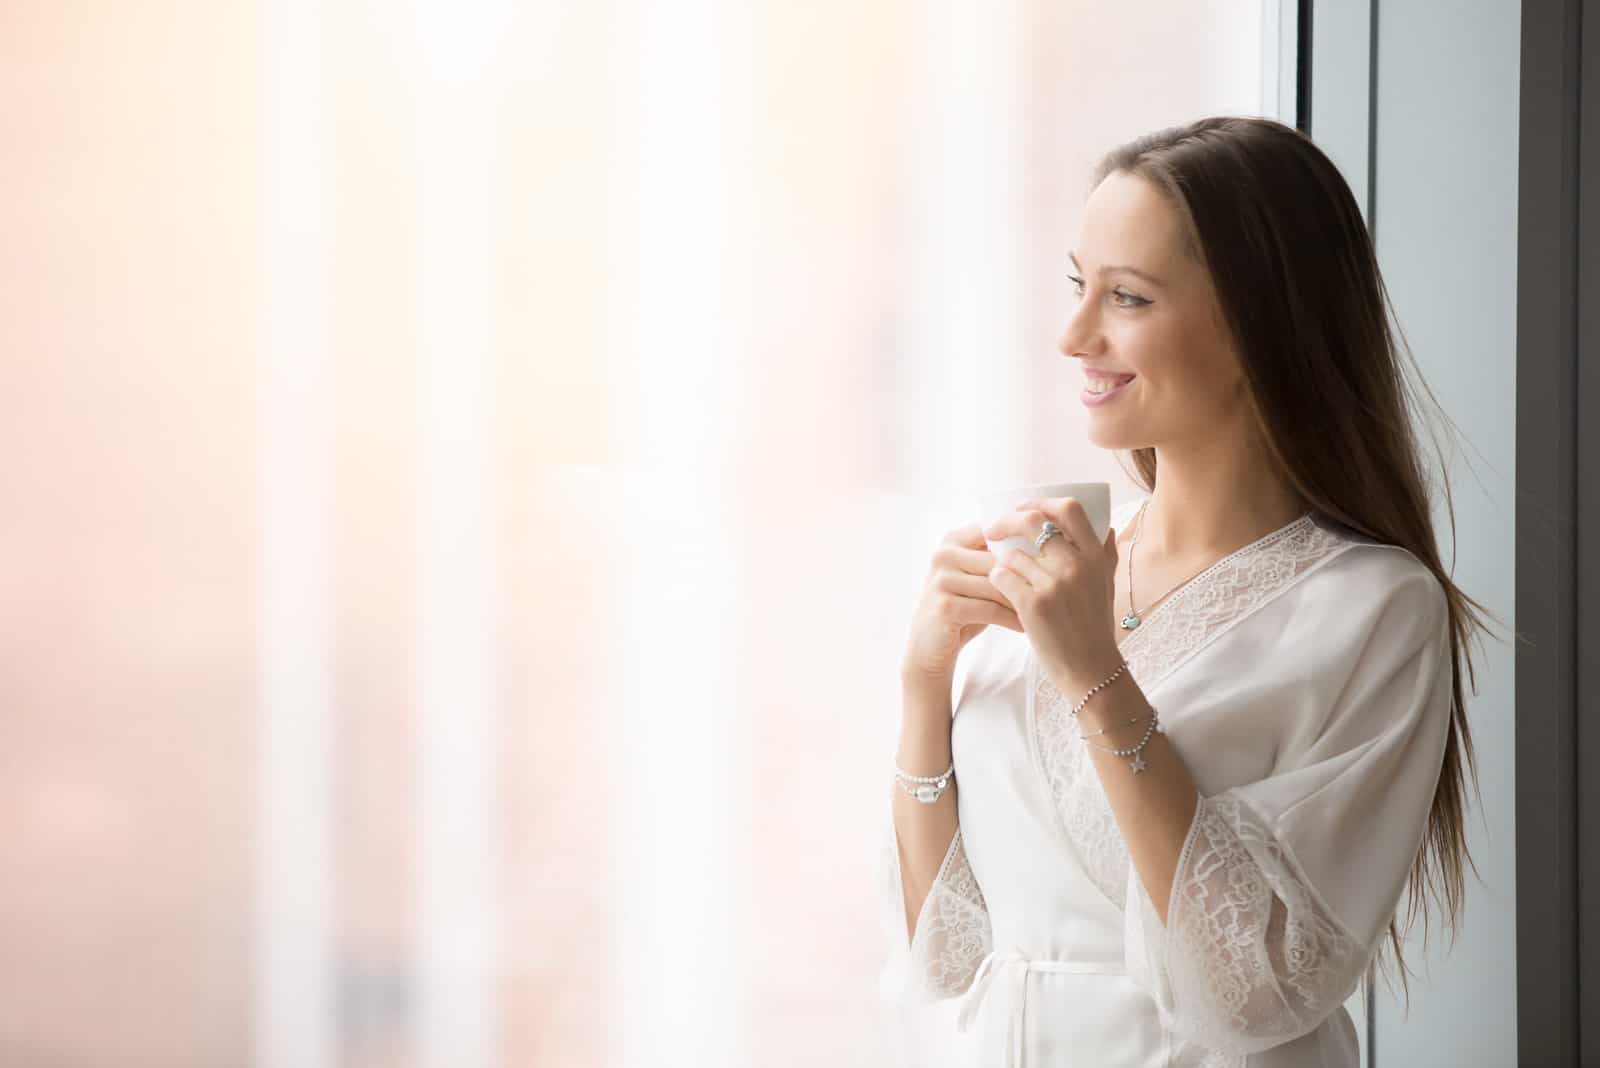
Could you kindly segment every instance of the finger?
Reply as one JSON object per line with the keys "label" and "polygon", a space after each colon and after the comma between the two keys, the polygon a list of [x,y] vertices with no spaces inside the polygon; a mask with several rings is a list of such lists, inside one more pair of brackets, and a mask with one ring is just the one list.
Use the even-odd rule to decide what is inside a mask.
{"label": "finger", "polygon": [[1051,517],[1041,510],[1036,508],[1012,510],[998,518],[983,532],[992,540],[998,540],[1007,536],[1036,536],[1044,520]]}
{"label": "finger", "polygon": [[[1056,522],[1075,546],[1091,545],[1105,540],[1094,535],[1092,525],[1080,501],[1071,497],[1036,498],[1021,502],[1017,505],[1018,509],[1034,509]],[[1113,529],[1108,526],[1108,533]]]}
{"label": "finger", "polygon": [[984,623],[998,625],[1020,632],[1024,630],[1020,617],[1009,605],[986,600],[965,599],[960,612],[964,617],[959,622],[966,623]]}
{"label": "finger", "polygon": [[996,562],[994,554],[986,549],[970,549],[951,544],[942,546],[933,553],[932,564],[934,569],[944,568],[978,576],[986,575]]}
{"label": "finger", "polygon": [[988,580],[1007,600],[1014,607],[1019,606],[1029,593],[1031,588],[1026,581],[1016,572],[1008,569],[1004,564],[998,564],[988,573]]}
{"label": "finger", "polygon": [[1006,554],[1003,562],[997,565],[989,574],[988,579],[1005,597],[1009,604],[1020,612],[1029,603],[1036,590],[1034,583],[1024,572],[1029,571],[1035,576],[1041,575],[1038,566],[1025,552],[1014,550]]}
{"label": "finger", "polygon": [[[1037,507],[1041,526],[1044,518],[1054,522],[1065,536],[1062,542],[1063,547],[1075,553],[1085,546],[1091,546],[1101,541],[1095,534],[1081,503],[1070,497],[1040,499],[1033,502]],[[1041,547],[1041,553],[1047,560],[1052,538]],[[1039,533],[1036,526],[1034,533]]]}
{"label": "finger", "polygon": [[[1077,552],[1080,545],[1064,520],[1059,515],[1060,505],[1064,498],[1043,502],[1045,508],[1040,514],[1045,517],[1035,535],[1034,541],[1038,549],[1038,559],[1047,566],[1051,561]],[[1043,523],[1047,520],[1054,524],[1063,534],[1059,539],[1052,535],[1040,542],[1038,537],[1043,531]],[[1045,570],[1054,572],[1054,568],[1046,566]]]}
{"label": "finger", "polygon": [[1009,607],[1002,605],[996,605],[988,612],[993,618],[987,621],[992,623],[1023,634],[1025,629],[1017,613]]}
{"label": "finger", "polygon": [[1021,623],[1015,612],[1009,605],[988,599],[957,596],[947,596],[939,608],[940,614],[947,622],[962,625],[978,623],[995,624],[1021,629]]}
{"label": "finger", "polygon": [[935,581],[935,588],[950,594],[972,599],[981,599],[1010,608],[1010,604],[984,573],[970,574],[945,571]]}
{"label": "finger", "polygon": [[976,523],[963,526],[947,533],[940,543],[944,545],[965,546],[971,548],[983,548],[987,545],[984,540],[984,533],[982,525]]}
{"label": "finger", "polygon": [[[1004,535],[1025,536],[1035,542],[1041,559],[1049,560],[1053,550],[1057,554],[1075,552],[1081,543],[1072,537],[1064,522],[1056,520],[1044,510],[1028,509],[1012,513],[998,522],[1004,529],[1002,533],[994,533],[994,528],[989,532],[992,539],[997,540]],[[1052,545],[1057,539],[1053,537],[1047,539],[1039,546],[1038,537],[1046,520],[1055,522],[1062,530],[1061,549]],[[1019,574],[1036,581],[1043,573],[1032,574],[1021,568],[1017,568]],[[1049,508],[1053,502],[1045,500],[1044,505]]]}
{"label": "finger", "polygon": [[1033,498],[1020,502],[1015,506],[1018,511],[1032,510],[1039,512],[1042,518],[1052,520],[1071,536],[1063,517],[1063,511],[1067,502],[1074,499],[1067,497],[1047,497],[1045,498]]}
{"label": "finger", "polygon": [[1055,519],[1070,539],[1080,546],[1092,546],[1103,541],[1094,531],[1086,511],[1076,498],[1062,498],[1055,512]]}
{"label": "finger", "polygon": [[1048,582],[1052,576],[1042,563],[1024,550],[1015,549],[1009,551],[1004,558],[1004,564],[1006,568],[1022,577],[1031,588],[1038,589]]}

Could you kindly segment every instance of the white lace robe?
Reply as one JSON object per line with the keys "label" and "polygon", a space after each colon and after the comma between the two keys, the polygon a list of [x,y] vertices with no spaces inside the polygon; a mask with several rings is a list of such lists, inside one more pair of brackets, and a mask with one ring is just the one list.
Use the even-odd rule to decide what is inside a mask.
{"label": "white lace robe", "polygon": [[[1312,513],[1227,556],[1158,605],[1121,648],[1202,795],[1180,855],[1164,926],[1133,867],[1094,766],[1068,721],[1068,702],[1039,669],[1025,635],[991,626],[964,651],[957,676],[952,734],[960,823],[908,946],[897,847],[887,809],[882,890],[889,954],[879,983],[886,997],[905,1003],[961,996],[963,1026],[981,1014],[984,1064],[1219,1066],[1358,1065],[1357,1037],[1343,1002],[1354,992],[1386,933],[1419,848],[1443,757],[1452,697],[1446,607],[1443,587],[1411,553],[1371,541]],[[1113,512],[1119,530],[1141,503],[1134,499]]]}

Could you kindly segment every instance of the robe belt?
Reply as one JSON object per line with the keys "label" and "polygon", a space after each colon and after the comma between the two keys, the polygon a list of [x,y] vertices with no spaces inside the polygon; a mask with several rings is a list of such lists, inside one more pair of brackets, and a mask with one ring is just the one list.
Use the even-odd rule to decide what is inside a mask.
{"label": "robe belt", "polygon": [[962,996],[957,1023],[957,1031],[966,1032],[996,977],[1003,971],[1009,976],[1010,994],[1010,1011],[1007,1029],[1007,1065],[1019,1068],[1023,1065],[1024,1007],[1028,972],[1061,972],[1086,974],[1126,974],[1122,962],[1102,961],[1045,959],[1030,959],[1019,948],[1014,947],[1003,955],[992,950],[982,961],[967,992]]}

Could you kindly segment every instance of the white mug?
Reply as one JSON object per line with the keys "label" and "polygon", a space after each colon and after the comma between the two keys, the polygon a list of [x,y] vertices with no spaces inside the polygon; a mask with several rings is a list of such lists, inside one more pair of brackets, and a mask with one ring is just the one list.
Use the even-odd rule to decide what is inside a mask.
{"label": "white mug", "polygon": [[[1110,524],[1110,485],[1106,482],[1079,482],[1071,483],[1046,484],[988,491],[979,495],[980,525],[985,529],[996,520],[1016,508],[1020,502],[1034,498],[1071,497],[1077,499],[1083,508],[1100,543],[1104,543]],[[1012,548],[1018,548],[1037,558],[1039,554],[1035,532],[1029,536],[1014,535],[995,541],[985,540],[998,562]]]}

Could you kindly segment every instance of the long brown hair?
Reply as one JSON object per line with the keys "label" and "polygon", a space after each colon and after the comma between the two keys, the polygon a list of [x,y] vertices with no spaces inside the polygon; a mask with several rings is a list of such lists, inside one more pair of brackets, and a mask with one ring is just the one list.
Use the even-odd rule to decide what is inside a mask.
{"label": "long brown hair", "polygon": [[[1407,930],[1421,905],[1426,953],[1427,895],[1441,896],[1454,942],[1463,900],[1463,859],[1477,875],[1464,835],[1465,770],[1479,788],[1460,672],[1465,659],[1474,694],[1477,686],[1466,642],[1491,613],[1456,586],[1442,564],[1430,512],[1436,485],[1423,466],[1412,417],[1421,409],[1399,358],[1388,295],[1365,221],[1345,180],[1330,159],[1300,130],[1266,118],[1220,116],[1150,133],[1111,150],[1094,167],[1090,189],[1114,172],[1143,177],[1168,199],[1181,216],[1187,252],[1211,273],[1222,318],[1242,360],[1255,425],[1273,463],[1307,506],[1364,535],[1408,550],[1432,571],[1447,593],[1453,687],[1451,719],[1443,762],[1423,841],[1408,878]],[[1132,450],[1138,482],[1153,491],[1158,471],[1154,448]],[[1391,917],[1389,939],[1409,999],[1399,926]],[[1455,520],[1448,472],[1439,468],[1454,540]],[[1440,415],[1449,420],[1417,370],[1416,376]]]}

